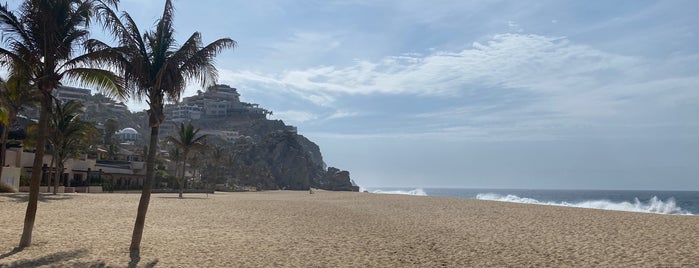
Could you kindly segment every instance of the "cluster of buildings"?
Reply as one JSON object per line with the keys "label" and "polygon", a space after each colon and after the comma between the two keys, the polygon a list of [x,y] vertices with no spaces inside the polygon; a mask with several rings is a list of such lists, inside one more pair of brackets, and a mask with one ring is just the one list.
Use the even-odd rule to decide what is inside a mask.
{"label": "cluster of buildings", "polygon": [[[140,187],[145,177],[145,167],[143,149],[139,147],[141,136],[134,126],[123,126],[124,128],[116,132],[114,136],[117,142],[117,146],[95,146],[94,150],[79,157],[67,160],[64,171],[56,171],[54,167],[50,167],[52,161],[50,153],[45,156],[43,161],[45,166],[42,170],[43,186],[49,183],[47,178],[58,173],[63,186],[101,184],[107,182],[117,189]],[[161,126],[163,134],[174,130],[174,125],[184,122],[227,117],[237,117],[246,119],[265,119],[271,112],[260,107],[256,104],[241,102],[238,90],[227,85],[216,85],[203,92],[199,91],[196,95],[184,98],[181,102],[174,104],[169,104],[164,107],[167,122]],[[105,101],[95,101],[90,89],[63,86],[54,91],[54,96],[62,101],[78,100],[86,106],[82,118],[89,121],[94,121],[98,113],[105,112],[111,115],[125,114],[131,116],[128,108],[123,102]],[[27,178],[31,176],[34,154],[20,147],[8,149],[2,177],[2,182],[19,189],[21,177]],[[240,137],[237,131],[217,130],[205,129],[200,133],[218,136],[230,142],[234,141]],[[37,113],[30,111],[24,114],[29,118],[39,118]],[[104,122],[98,122],[98,129],[104,132]],[[41,188],[47,191],[48,187]]]}
{"label": "cluster of buildings", "polygon": [[[42,185],[49,185],[49,178],[58,177],[61,183],[58,192],[62,192],[72,188],[92,189],[92,191],[101,191],[102,187],[95,187],[96,184],[101,184],[108,182],[112,185],[123,188],[134,187],[141,185],[145,176],[145,168],[141,151],[135,150],[134,144],[138,138],[138,132],[132,128],[125,128],[115,134],[117,140],[127,146],[121,146],[115,147],[113,152],[109,152],[107,148],[96,145],[92,151],[67,160],[63,171],[57,171],[49,149],[43,160],[44,166],[42,170]],[[26,150],[21,146],[7,149],[1,181],[6,184],[20,190],[27,190],[26,187],[20,187],[20,181],[31,177],[35,154],[33,150]],[[74,100],[82,102],[85,106],[82,118],[89,121],[90,115],[100,111],[112,114],[119,113],[130,113],[126,105],[122,102],[113,102],[97,103],[90,101],[91,90],[87,89],[63,86],[54,91],[54,97],[63,102]],[[26,109],[15,127],[24,128],[33,121],[27,118],[38,118],[38,109]],[[43,186],[40,191],[45,192],[52,191],[49,187]],[[97,126],[101,131],[105,128]]]}
{"label": "cluster of buildings", "polygon": [[205,118],[216,118],[245,115],[251,117],[265,118],[271,112],[265,109],[260,108],[258,104],[253,104],[242,102],[239,100],[240,95],[235,88],[225,85],[217,85],[207,89],[205,92],[199,91],[197,95],[183,98],[181,102],[174,104],[165,105],[164,110],[167,119],[176,122],[183,122]]}
{"label": "cluster of buildings", "polygon": [[[42,170],[43,184],[48,184],[48,178],[59,173],[61,184],[65,186],[76,185],[88,185],[108,181],[113,186],[118,189],[141,186],[145,175],[145,167],[142,147],[138,148],[140,136],[137,130],[131,127],[126,127],[116,132],[114,137],[118,142],[118,146],[111,148],[97,145],[92,152],[84,154],[77,158],[67,160],[63,172],[56,171],[54,167],[50,167],[52,155],[48,154],[44,157],[45,166]],[[167,119],[173,123],[225,117],[238,116],[250,119],[259,118],[265,118],[271,112],[259,107],[260,105],[240,102],[238,90],[227,85],[217,85],[193,96],[184,98],[181,103],[165,105],[164,110]],[[128,107],[122,102],[107,101],[98,103],[90,100],[92,90],[73,87],[61,87],[54,91],[54,96],[63,102],[73,100],[83,102],[86,108],[82,118],[89,121],[93,115],[100,112],[106,112],[112,114],[130,114]],[[31,176],[34,153],[20,148],[7,149],[6,164],[3,171],[2,182],[19,189],[21,176],[27,178]],[[240,137],[237,131],[213,130],[204,130],[202,134],[216,135],[228,141],[234,141]],[[26,115],[30,118],[39,116],[30,110]],[[176,124],[163,124],[164,132]],[[104,125],[99,124],[97,129],[104,130]],[[48,186],[41,189],[48,191]]]}

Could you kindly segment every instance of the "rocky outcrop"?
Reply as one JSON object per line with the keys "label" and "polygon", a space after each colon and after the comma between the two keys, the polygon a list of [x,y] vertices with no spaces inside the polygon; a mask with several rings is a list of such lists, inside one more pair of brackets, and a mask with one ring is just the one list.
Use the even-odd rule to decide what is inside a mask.
{"label": "rocky outcrop", "polygon": [[233,174],[239,185],[244,186],[254,186],[261,190],[285,189],[290,190],[307,190],[311,187],[328,190],[349,191],[358,191],[358,187],[352,185],[348,172],[333,168],[326,169],[318,146],[303,136],[287,131],[276,131],[264,136],[259,142],[252,139],[242,139],[236,142],[234,151],[235,157],[232,168]]}
{"label": "rocky outcrop", "polygon": [[313,181],[312,187],[322,189],[336,191],[352,191],[357,192],[359,191],[359,187],[353,184],[352,180],[350,179],[350,175],[349,171],[340,170],[330,166],[323,176],[318,179]]}

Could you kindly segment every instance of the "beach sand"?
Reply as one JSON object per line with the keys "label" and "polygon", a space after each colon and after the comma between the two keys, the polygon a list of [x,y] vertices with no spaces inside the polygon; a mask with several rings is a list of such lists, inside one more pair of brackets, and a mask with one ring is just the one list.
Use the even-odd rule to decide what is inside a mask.
{"label": "beach sand", "polygon": [[[317,191],[313,194],[303,191],[273,191],[253,193],[217,193],[213,195],[188,194],[181,200],[170,194],[153,194],[149,208],[138,267],[174,267],[527,267],[699,267],[699,217],[647,214],[448,198]],[[128,251],[139,194],[115,194],[84,194],[44,195],[39,205],[32,246],[18,252],[13,250],[20,238],[26,205],[26,194],[0,194],[0,267],[77,267],[90,266],[127,267],[130,261]]]}

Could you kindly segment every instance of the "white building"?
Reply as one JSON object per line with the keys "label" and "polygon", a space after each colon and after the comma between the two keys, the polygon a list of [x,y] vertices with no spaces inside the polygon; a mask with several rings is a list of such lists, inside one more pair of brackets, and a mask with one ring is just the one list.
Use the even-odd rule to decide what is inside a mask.
{"label": "white building", "polygon": [[131,128],[124,128],[115,134],[115,136],[120,143],[128,143],[132,144],[136,142],[138,138],[138,133],[135,129]]}
{"label": "white building", "polygon": [[179,122],[187,121],[196,120],[200,119],[203,113],[203,108],[199,106],[183,104],[184,105],[177,105],[172,108],[171,115],[172,121]]}
{"label": "white building", "polygon": [[89,89],[78,88],[72,87],[62,86],[56,89],[55,89],[53,93],[55,97],[63,102],[68,102],[66,101],[74,100],[79,101],[83,103],[86,102],[91,95],[91,90]]}

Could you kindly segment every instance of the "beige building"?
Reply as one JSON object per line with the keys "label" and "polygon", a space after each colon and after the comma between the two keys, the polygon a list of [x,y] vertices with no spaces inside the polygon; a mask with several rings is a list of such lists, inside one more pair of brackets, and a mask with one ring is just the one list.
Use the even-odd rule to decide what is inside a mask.
{"label": "beige building", "polygon": [[[99,156],[95,158],[90,158],[86,155],[76,159],[68,159],[62,172],[57,172],[56,167],[51,168],[52,156],[49,154],[44,156],[43,162],[44,166],[42,170],[42,185],[48,185],[48,179],[57,173],[61,173],[60,178],[61,185],[68,186],[82,185],[87,186],[108,183],[115,186],[141,186],[145,177],[145,163],[140,161],[106,161],[98,160]],[[6,166],[3,170],[2,181],[20,190],[20,175],[26,176],[28,179],[31,175],[34,158],[34,152],[24,152],[21,148],[13,148],[7,150],[6,161]],[[136,155],[119,155],[123,159],[131,159],[140,160]]]}

